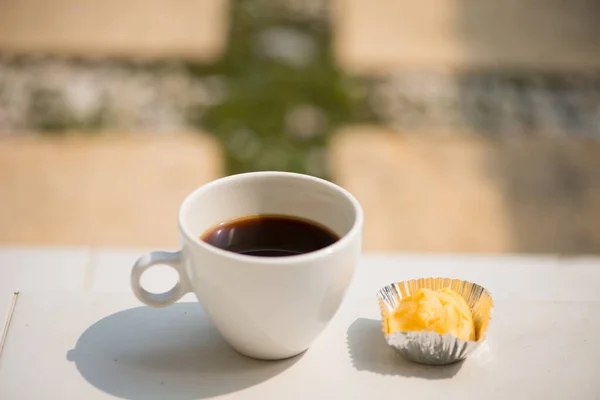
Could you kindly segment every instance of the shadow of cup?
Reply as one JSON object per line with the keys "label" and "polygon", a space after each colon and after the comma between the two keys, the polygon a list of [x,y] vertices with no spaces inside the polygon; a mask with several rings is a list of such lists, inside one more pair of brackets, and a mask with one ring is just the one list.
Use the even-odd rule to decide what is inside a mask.
{"label": "shadow of cup", "polygon": [[79,338],[74,348],[67,353],[68,360],[74,362],[79,372],[90,384],[109,394],[130,400],[186,400],[216,396],[241,390],[272,378],[294,364],[302,356],[280,361],[263,361],[247,358],[234,351],[217,332],[198,303],[179,303],[165,308],[142,307],[125,310],[108,316],[90,326]]}
{"label": "shadow of cup", "polygon": [[387,344],[382,331],[382,322],[378,320],[359,318],[350,325],[347,331],[347,343],[354,368],[360,371],[368,371],[384,375],[393,375],[434,380],[453,378],[462,366],[462,362],[444,366],[429,366],[417,364],[404,359],[399,352]]}

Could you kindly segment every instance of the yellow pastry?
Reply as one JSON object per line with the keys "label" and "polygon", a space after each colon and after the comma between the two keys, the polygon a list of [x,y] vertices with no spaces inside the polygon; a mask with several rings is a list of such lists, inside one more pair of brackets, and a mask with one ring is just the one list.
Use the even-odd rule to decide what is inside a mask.
{"label": "yellow pastry", "polygon": [[398,306],[388,317],[384,324],[384,328],[388,334],[399,331],[433,331],[442,335],[448,333],[462,340],[476,340],[473,318],[469,306],[461,295],[449,289],[434,290],[422,288],[418,290],[411,295],[403,298]]}

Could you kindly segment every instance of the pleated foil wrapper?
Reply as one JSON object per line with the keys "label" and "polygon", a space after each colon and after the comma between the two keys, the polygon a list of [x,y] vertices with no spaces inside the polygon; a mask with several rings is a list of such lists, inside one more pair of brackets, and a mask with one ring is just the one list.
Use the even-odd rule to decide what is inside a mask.
{"label": "pleated foil wrapper", "polygon": [[[388,344],[396,349],[408,360],[422,364],[431,365],[445,365],[464,360],[484,343],[489,324],[491,320],[491,313],[493,306],[493,301],[489,292],[481,286],[467,281],[445,278],[423,278],[419,279],[404,281],[391,284],[378,291],[378,297],[383,323],[382,329]],[[403,298],[410,295],[422,288],[437,290],[447,288],[452,290],[463,296],[472,311],[476,335],[476,341],[463,341],[450,334],[441,335],[435,332],[423,331],[395,332],[388,334],[386,327],[388,318],[394,311]]]}

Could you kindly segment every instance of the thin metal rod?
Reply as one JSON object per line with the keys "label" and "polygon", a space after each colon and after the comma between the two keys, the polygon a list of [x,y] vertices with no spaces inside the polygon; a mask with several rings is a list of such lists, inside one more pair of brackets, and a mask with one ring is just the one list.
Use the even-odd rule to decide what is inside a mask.
{"label": "thin metal rod", "polygon": [[15,309],[19,292],[14,292],[7,317],[3,328],[2,335],[0,341],[0,358],[7,338],[10,325]]}

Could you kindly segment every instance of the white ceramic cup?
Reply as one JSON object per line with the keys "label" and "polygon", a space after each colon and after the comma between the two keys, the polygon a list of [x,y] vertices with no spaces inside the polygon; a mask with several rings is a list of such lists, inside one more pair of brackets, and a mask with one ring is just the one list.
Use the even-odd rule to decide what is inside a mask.
{"label": "white ceramic cup", "polygon": [[[351,282],[361,251],[363,213],[359,203],[348,191],[328,181],[305,175],[282,172],[257,172],[230,176],[212,182],[197,189],[184,200],[179,212],[179,223],[181,250],[177,252],[152,252],[140,258],[133,267],[131,275],[131,287],[138,299],[149,306],[160,307],[171,305],[188,292],[193,292],[218,330],[229,344],[239,352],[250,357],[262,359],[281,359],[303,353],[324,329],[336,313]],[[220,249],[200,240],[202,234],[221,223],[236,218],[261,214],[272,214],[294,216],[314,221],[329,228],[340,237],[339,241],[318,251],[286,257],[259,257],[239,254]],[[160,294],[147,292],[141,285],[140,278],[144,271],[156,264],[167,264],[179,273],[179,281],[171,290]]]}

